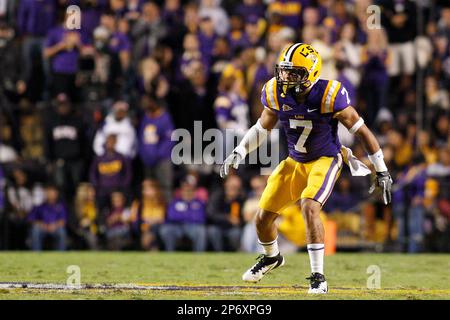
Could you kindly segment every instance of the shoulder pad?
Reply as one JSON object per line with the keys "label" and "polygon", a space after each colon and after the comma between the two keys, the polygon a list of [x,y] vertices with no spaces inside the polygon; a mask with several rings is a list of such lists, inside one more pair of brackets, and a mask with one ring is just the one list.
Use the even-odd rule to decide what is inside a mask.
{"label": "shoulder pad", "polygon": [[280,110],[278,99],[277,85],[275,77],[274,77],[268,81],[264,86],[262,90],[261,96],[261,100],[264,105],[270,109]]}
{"label": "shoulder pad", "polygon": [[341,86],[341,82],[334,80],[329,80],[327,85],[324,91],[321,102],[321,113],[330,113],[334,112],[334,106],[336,98],[337,93],[338,93]]}

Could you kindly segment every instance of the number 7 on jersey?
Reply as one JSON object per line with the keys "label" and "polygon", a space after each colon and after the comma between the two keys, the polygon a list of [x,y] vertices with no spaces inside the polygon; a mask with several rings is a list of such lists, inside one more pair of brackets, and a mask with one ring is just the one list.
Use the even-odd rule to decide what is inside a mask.
{"label": "number 7 on jersey", "polygon": [[312,130],[313,126],[311,120],[302,120],[290,119],[289,121],[291,130],[292,129],[296,129],[299,127],[303,127],[304,129],[297,142],[295,148],[296,151],[303,153],[307,153],[307,151],[305,147],[304,146],[309,135]]}

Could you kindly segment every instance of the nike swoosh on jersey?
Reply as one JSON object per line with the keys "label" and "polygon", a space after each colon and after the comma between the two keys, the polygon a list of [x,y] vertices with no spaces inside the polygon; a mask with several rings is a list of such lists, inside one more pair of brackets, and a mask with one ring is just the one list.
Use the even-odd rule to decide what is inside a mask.
{"label": "nike swoosh on jersey", "polygon": [[315,109],[307,109],[307,111],[308,113],[318,110],[317,108]]}

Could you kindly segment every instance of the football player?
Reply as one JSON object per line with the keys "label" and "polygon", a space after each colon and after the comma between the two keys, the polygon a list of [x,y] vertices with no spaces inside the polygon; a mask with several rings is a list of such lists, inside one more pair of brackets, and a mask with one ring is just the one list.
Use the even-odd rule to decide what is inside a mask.
{"label": "football player", "polygon": [[262,90],[261,100],[265,108],[256,124],[248,131],[241,142],[225,160],[220,173],[223,178],[228,174],[231,167],[237,169],[241,161],[251,152],[257,149],[268,136],[268,132],[280,121],[288,139],[289,157],[280,163],[270,177],[260,201],[260,209],[256,216],[256,225],[259,242],[264,250],[257,263],[245,272],[242,277],[244,281],[257,282],[270,271],[283,265],[286,261],[279,251],[277,241],[277,229],[274,222],[281,211],[289,205],[299,203],[306,225],[307,248],[310,260],[311,270],[309,293],[326,293],[328,288],[323,269],[324,245],[324,228],[319,216],[322,207],[329,197],[340,174],[346,155],[342,152],[337,132],[338,120],[350,131],[361,139],[376,173],[373,187],[380,188],[385,205],[391,203],[391,187],[393,182],[383,159],[383,153],[377,140],[354,108],[345,87],[339,81],[320,79],[321,65],[321,56],[311,45],[296,42],[282,50],[275,68],[275,76],[265,84]]}

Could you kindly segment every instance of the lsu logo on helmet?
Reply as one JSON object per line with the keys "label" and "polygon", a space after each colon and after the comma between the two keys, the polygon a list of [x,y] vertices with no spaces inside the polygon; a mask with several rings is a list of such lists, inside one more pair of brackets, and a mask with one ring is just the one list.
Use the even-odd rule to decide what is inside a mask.
{"label": "lsu logo on helmet", "polygon": [[296,93],[300,93],[304,92],[314,85],[319,79],[321,70],[322,62],[319,54],[311,45],[302,43],[295,43],[284,48],[279,55],[278,62],[275,68],[275,74],[277,82],[281,90],[284,97],[289,89],[294,89]]}

